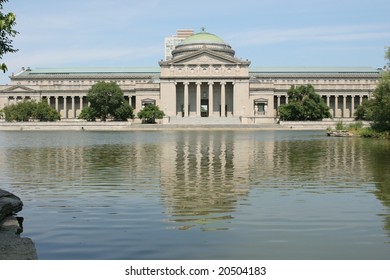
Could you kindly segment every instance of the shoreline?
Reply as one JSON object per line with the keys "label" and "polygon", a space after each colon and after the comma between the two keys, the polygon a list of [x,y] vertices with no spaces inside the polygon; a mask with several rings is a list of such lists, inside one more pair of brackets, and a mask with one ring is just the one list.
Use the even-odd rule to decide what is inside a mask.
{"label": "shoreline", "polygon": [[41,122],[8,122],[0,121],[0,131],[146,131],[169,130],[257,130],[261,131],[268,130],[282,130],[286,131],[293,130],[325,130],[330,127],[334,127],[338,120],[333,120],[331,121],[320,121],[312,122],[308,121],[304,122],[281,122],[278,124],[274,123],[254,124],[144,124],[129,122],[97,122],[75,121]]}

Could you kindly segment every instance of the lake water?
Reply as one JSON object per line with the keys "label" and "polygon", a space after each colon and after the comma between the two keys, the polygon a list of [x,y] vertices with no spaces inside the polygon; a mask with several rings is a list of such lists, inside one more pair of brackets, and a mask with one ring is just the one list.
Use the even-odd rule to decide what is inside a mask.
{"label": "lake water", "polygon": [[357,259],[390,259],[390,141],[349,138],[329,138],[321,131],[154,131],[116,132],[4,132],[0,133],[0,187],[21,197],[25,207],[19,215],[25,218],[23,235],[34,239],[39,259]]}

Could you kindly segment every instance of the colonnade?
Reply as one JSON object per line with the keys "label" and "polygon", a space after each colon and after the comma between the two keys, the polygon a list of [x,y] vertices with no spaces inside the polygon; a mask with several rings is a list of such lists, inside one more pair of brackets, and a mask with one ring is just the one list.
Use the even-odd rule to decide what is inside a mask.
{"label": "colonnade", "polygon": [[[370,95],[364,94],[321,94],[321,96],[326,103],[329,108],[331,113],[334,118],[353,118],[356,107],[362,104],[363,100],[368,99]],[[275,95],[275,106],[276,112],[281,104],[288,104],[289,100],[287,95]]]}
{"label": "colonnade", "polygon": [[[68,119],[66,118],[72,119],[77,118],[81,111],[84,107],[89,106],[89,103],[86,95],[38,95],[40,96],[32,95],[26,95],[22,96],[8,96],[8,103],[16,102],[24,100],[46,100],[46,102],[58,112],[60,113],[62,119]],[[129,104],[135,107],[135,100],[132,100],[132,96],[125,96],[125,99],[128,100]]]}
{"label": "colonnade", "polygon": [[199,81],[193,82],[186,81],[175,83],[176,89],[176,101],[177,103],[176,108],[177,114],[181,114],[184,117],[194,116],[201,117],[212,117],[216,111],[219,111],[219,116],[226,117],[228,113],[233,114],[233,97],[234,85],[232,82],[220,81],[211,81],[205,82]]}

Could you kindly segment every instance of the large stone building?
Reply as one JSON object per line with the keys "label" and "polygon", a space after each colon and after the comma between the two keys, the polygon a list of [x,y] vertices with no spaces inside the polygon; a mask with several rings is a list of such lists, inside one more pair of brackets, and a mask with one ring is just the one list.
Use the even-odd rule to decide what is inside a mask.
{"label": "large stone building", "polygon": [[277,120],[278,107],[288,102],[287,92],[292,85],[312,84],[330,108],[333,118],[352,118],[355,108],[365,99],[370,97],[378,82],[380,71],[369,67],[329,68],[296,67],[290,68],[275,68],[251,67],[249,60],[238,59],[230,45],[219,37],[203,30],[186,38],[172,52],[172,59],[159,61],[159,67],[151,68],[71,68],[25,69],[11,76],[11,85],[0,86],[0,107],[26,99],[45,100],[60,112],[63,119],[76,119],[84,106],[88,106],[87,94],[92,85],[99,81],[115,81],[122,89],[126,99],[133,106],[136,114],[145,104],[152,103],[158,105],[166,114],[165,123],[272,123]]}

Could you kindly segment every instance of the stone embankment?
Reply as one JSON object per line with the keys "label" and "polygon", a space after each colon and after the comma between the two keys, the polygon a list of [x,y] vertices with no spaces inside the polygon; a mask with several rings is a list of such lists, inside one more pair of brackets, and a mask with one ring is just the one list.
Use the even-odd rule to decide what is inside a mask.
{"label": "stone embankment", "polygon": [[[308,121],[281,121],[278,123],[265,123],[251,124],[231,122],[229,123],[223,123],[216,118],[212,121],[194,122],[170,123],[148,124],[144,124],[128,121],[130,122],[89,122],[77,120],[62,120],[58,122],[5,122],[4,120],[0,120],[0,131],[121,131],[154,130],[324,130],[335,127],[338,120]],[[354,122],[354,120],[343,120],[343,124],[347,125]]]}
{"label": "stone embankment", "polygon": [[22,210],[23,204],[20,198],[6,191],[0,189],[0,260],[28,260],[37,259],[37,255],[34,243],[30,238],[21,238],[19,234],[23,231],[22,224],[23,218],[17,217],[13,215]]}

